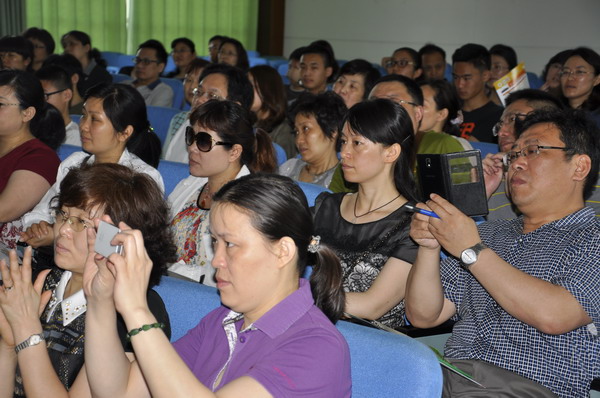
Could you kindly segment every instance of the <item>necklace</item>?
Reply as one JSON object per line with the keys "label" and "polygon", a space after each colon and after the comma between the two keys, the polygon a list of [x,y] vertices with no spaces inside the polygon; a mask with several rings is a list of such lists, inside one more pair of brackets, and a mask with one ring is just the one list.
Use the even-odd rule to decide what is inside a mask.
{"label": "necklace", "polygon": [[354,217],[353,224],[359,218],[363,217],[380,209],[388,205],[397,199],[402,195],[400,194],[384,204],[374,209],[370,210],[365,213],[361,215],[357,215],[356,213],[356,209],[358,200],[358,193],[355,201],[353,211]]}

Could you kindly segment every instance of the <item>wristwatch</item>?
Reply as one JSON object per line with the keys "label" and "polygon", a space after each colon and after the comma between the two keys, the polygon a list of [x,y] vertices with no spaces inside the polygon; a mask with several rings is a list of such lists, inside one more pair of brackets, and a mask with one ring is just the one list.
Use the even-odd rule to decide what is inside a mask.
{"label": "wristwatch", "polygon": [[17,354],[22,350],[29,347],[37,345],[41,342],[45,340],[45,336],[41,333],[39,334],[34,334],[32,335],[27,339],[15,347],[15,351]]}
{"label": "wristwatch", "polygon": [[487,246],[481,242],[479,242],[473,246],[466,249],[461,252],[460,259],[461,266],[466,270],[469,271],[472,264],[474,264],[478,259],[479,253],[483,250],[487,248]]}

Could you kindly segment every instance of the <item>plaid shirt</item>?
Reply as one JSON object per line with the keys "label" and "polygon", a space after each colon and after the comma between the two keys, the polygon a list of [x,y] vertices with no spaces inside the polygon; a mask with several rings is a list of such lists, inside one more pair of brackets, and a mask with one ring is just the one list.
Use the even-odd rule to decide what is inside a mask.
{"label": "plaid shirt", "polygon": [[597,330],[600,326],[600,274],[597,269],[600,262],[600,222],[591,208],[587,207],[563,218],[547,224],[527,234],[523,234],[522,218],[479,224],[479,231],[483,242],[508,263],[526,273],[565,288],[575,297],[591,318],[593,323],[561,335],[551,335],[545,334],[513,317],[500,307],[471,274],[461,268],[456,258],[450,256],[442,262],[441,273],[445,297],[457,305],[456,321],[452,335],[446,344],[445,355],[449,358],[483,360],[536,381],[549,388],[560,397],[588,397],[591,380],[600,376],[600,338]]}

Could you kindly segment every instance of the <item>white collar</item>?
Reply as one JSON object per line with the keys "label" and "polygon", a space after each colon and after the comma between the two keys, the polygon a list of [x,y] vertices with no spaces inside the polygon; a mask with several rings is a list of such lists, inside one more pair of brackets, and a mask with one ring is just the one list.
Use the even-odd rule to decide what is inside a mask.
{"label": "white collar", "polygon": [[69,271],[64,271],[59,282],[52,293],[52,297],[49,304],[49,311],[46,319],[47,323],[60,303],[63,317],[63,326],[67,326],[78,317],[86,312],[87,304],[83,290],[81,289],[69,297],[64,298],[64,293],[67,285],[73,274]]}

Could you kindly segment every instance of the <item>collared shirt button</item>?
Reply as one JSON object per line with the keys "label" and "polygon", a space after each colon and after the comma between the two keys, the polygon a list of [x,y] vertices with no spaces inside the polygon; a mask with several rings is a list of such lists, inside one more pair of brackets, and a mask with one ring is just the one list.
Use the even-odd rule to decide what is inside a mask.
{"label": "collared shirt button", "polygon": [[242,343],[245,343],[246,339],[246,337],[244,336],[240,336],[239,340],[241,344]]}

